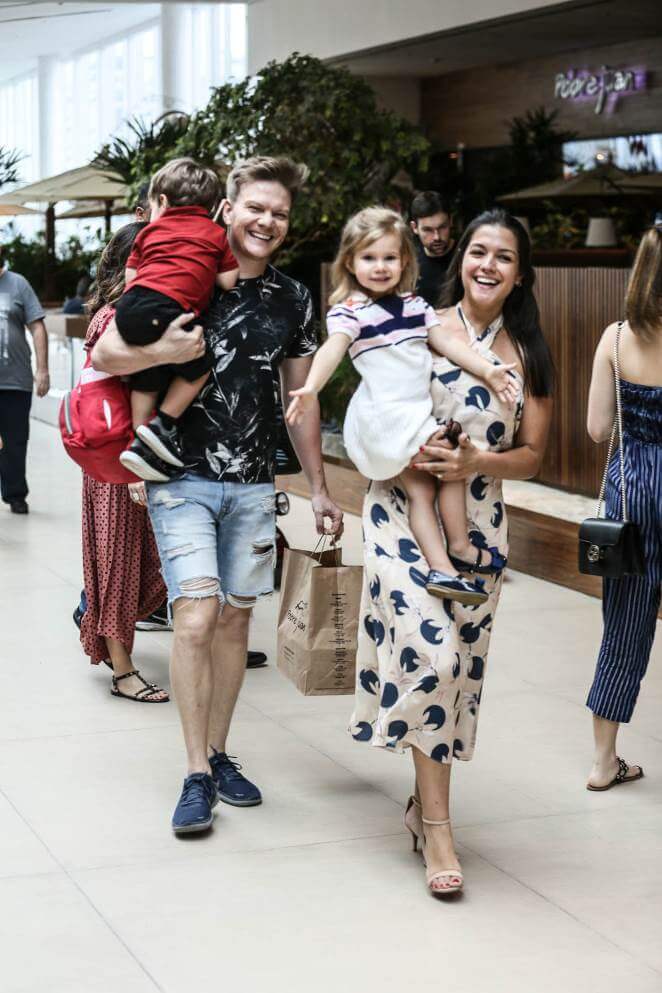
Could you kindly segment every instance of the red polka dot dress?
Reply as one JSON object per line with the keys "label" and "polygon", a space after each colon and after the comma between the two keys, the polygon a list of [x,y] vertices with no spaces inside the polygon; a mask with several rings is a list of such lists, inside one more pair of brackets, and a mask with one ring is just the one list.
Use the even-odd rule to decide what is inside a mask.
{"label": "red polka dot dress", "polygon": [[[127,484],[100,483],[83,473],[82,502],[82,548],[84,583],[87,599],[87,608],[81,624],[81,645],[94,665],[109,658],[105,638],[110,637],[120,642],[129,654],[132,650],[136,620],[146,617],[166,599],[166,590],[161,576],[159,556],[146,509],[131,500]],[[113,309],[107,305],[95,315],[90,324],[85,345],[86,349],[92,348],[113,317]]]}

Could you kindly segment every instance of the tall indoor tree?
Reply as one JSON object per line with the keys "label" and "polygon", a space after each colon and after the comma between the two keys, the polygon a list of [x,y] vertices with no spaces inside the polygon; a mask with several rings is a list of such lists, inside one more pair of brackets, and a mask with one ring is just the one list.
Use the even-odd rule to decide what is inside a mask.
{"label": "tall indoor tree", "polygon": [[307,164],[311,171],[306,195],[297,206],[286,250],[279,259],[281,265],[312,252],[319,256],[330,255],[344,220],[354,211],[370,203],[398,200],[397,174],[404,170],[414,179],[426,170],[429,144],[422,131],[398,115],[379,107],[374,92],[367,82],[343,69],[330,67],[316,58],[294,54],[284,62],[271,62],[254,77],[213,88],[207,105],[189,118],[182,114],[164,116],[149,126],[133,119],[126,137],[112,138],[97,155],[93,164],[124,179],[135,190],[155,169],[177,155],[188,155],[217,168],[223,177],[234,162],[249,156],[286,154]]}

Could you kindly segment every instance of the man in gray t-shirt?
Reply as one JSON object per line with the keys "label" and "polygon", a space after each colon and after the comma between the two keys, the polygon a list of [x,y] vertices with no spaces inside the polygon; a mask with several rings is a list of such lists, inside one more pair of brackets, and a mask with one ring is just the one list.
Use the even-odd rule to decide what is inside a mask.
{"label": "man in gray t-shirt", "polygon": [[0,245],[0,437],[2,444],[0,451],[0,496],[13,513],[28,514],[27,494],[28,490],[25,472],[33,378],[30,350],[26,337],[26,326],[32,334],[36,359],[34,383],[38,397],[44,396],[49,390],[48,356],[48,343],[43,308],[27,280],[3,266],[2,249]]}

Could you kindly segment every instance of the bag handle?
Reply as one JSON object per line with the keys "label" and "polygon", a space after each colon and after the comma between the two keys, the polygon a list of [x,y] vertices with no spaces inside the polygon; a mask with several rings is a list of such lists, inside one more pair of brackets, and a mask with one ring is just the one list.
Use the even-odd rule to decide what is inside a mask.
{"label": "bag handle", "polygon": [[620,381],[619,354],[619,344],[623,321],[619,321],[617,327],[614,346],[613,364],[615,384],[616,414],[609,444],[607,458],[598,500],[596,515],[600,519],[602,505],[604,501],[609,468],[614,449],[615,440],[618,434],[621,491],[622,501],[622,516],[623,522],[629,522],[625,478],[624,451],[622,417],[622,405]]}
{"label": "bag handle", "polygon": [[319,539],[312,553],[312,557],[315,557],[319,562],[325,551],[329,550],[326,546],[326,542],[330,540],[330,550],[335,551],[337,551],[339,546],[335,535],[322,534]]}

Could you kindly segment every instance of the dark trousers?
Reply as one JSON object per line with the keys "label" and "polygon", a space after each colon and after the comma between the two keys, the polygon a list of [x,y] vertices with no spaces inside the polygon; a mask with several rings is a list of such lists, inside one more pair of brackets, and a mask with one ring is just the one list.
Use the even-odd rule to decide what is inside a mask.
{"label": "dark trousers", "polygon": [[26,457],[29,434],[29,416],[32,399],[32,392],[20,390],[0,390],[0,437],[2,441],[2,448],[0,452],[0,494],[5,504],[24,499],[29,492],[26,478]]}
{"label": "dark trousers", "polygon": [[[142,286],[136,286],[125,292],[116,303],[115,320],[120,335],[128,345],[146,345],[159,340],[171,322],[186,311],[175,300],[155,290]],[[130,376],[129,381],[131,389],[163,395],[174,378],[181,377],[192,383],[211,370],[214,364],[213,354],[207,341],[205,354],[201,358],[176,365],[166,365],[145,369]],[[184,330],[192,330],[196,321],[189,321]]]}

